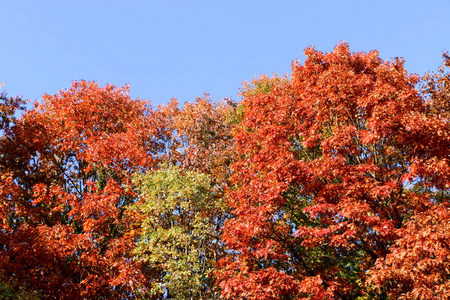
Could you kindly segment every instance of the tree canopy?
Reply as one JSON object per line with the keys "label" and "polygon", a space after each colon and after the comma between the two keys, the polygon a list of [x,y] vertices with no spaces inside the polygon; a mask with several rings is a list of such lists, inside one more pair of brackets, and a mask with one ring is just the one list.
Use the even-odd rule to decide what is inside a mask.
{"label": "tree canopy", "polygon": [[52,95],[46,94],[28,111],[22,98],[0,94],[1,135],[0,142],[0,299],[259,299],[450,299],[450,140],[449,103],[450,95],[449,56],[444,52],[444,66],[421,77],[407,72],[402,59],[387,61],[380,58],[377,51],[352,53],[346,43],[340,43],[329,54],[307,47],[305,62],[293,61],[291,75],[269,77],[264,74],[243,86],[240,101],[225,100],[216,102],[207,94],[181,106],[176,99],[155,108],[147,101],[129,98],[129,87],[99,86],[96,82],[74,81],[71,87]]}

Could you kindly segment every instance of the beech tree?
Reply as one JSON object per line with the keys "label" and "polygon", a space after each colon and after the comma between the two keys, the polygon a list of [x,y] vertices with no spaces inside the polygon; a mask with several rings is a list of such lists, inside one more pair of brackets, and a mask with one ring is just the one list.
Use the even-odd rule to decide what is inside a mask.
{"label": "beech tree", "polygon": [[[312,48],[306,49],[306,62],[293,62],[291,76],[269,78],[265,76],[255,80],[242,92],[244,112],[235,134],[237,161],[232,165],[234,189],[230,192],[228,201],[234,215],[224,226],[223,240],[230,249],[229,255],[221,261],[217,272],[225,299],[386,299],[390,297],[420,298],[418,291],[426,290],[430,299],[448,299],[448,271],[444,259],[448,252],[445,228],[438,230],[433,226],[446,222],[450,168],[449,162],[450,122],[438,114],[430,114],[427,104],[415,88],[419,80],[417,75],[407,73],[400,58],[389,62],[381,60],[376,51],[351,53],[347,44],[338,44],[332,52],[325,54]],[[415,280],[429,270],[433,275]],[[420,251],[419,243],[430,246]],[[427,244],[423,244],[423,236],[429,236]]]}
{"label": "beech tree", "polygon": [[6,129],[0,141],[1,151],[0,170],[2,174],[0,189],[0,212],[1,216],[0,245],[0,268],[3,282],[13,282],[32,291],[39,291],[43,298],[76,299],[126,298],[145,288],[145,279],[139,267],[131,260],[135,237],[130,229],[134,221],[126,212],[126,208],[133,203],[136,196],[130,185],[130,176],[134,171],[150,169],[157,161],[157,154],[162,151],[161,130],[157,118],[145,101],[129,99],[128,87],[100,86],[94,82],[74,82],[71,88],[54,95],[44,95],[32,110],[25,113],[14,125]]}

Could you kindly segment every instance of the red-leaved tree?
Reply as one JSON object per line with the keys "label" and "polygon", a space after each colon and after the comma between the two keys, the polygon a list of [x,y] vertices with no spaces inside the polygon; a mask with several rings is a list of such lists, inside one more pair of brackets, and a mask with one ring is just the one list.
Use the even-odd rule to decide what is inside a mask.
{"label": "red-leaved tree", "polygon": [[41,102],[31,110],[24,113],[14,126],[7,127],[0,141],[1,152],[0,169],[2,176],[0,187],[0,268],[3,281],[14,287],[35,291],[45,299],[122,299],[144,293],[146,281],[139,266],[134,263],[132,250],[135,244],[134,217],[127,214],[127,207],[135,201],[136,196],[129,184],[130,175],[134,172],[150,169],[156,162],[158,153],[162,152],[164,131],[160,124],[159,118],[145,101],[129,99],[128,87],[100,86],[95,82],[81,81],[73,83],[70,89],[62,90],[55,95],[44,95]]}
{"label": "red-leaved tree", "polygon": [[[306,61],[302,64],[294,61],[291,76],[270,78],[263,76],[246,87],[242,93],[244,113],[235,134],[237,161],[232,167],[234,188],[229,194],[229,203],[235,216],[226,222],[222,238],[230,249],[228,257],[221,261],[217,274],[225,299],[382,299],[405,296],[413,289],[426,288],[430,299],[443,299],[449,295],[448,284],[449,274],[444,261],[449,252],[445,227],[435,227],[448,221],[448,190],[450,182],[450,124],[447,119],[429,112],[427,104],[415,88],[419,78],[406,72],[402,60],[382,61],[376,51],[351,53],[347,44],[338,44],[332,52],[325,54],[312,48],[305,49]],[[428,277],[415,282],[427,270],[434,273]],[[393,292],[392,286],[401,286]],[[436,290],[431,283],[437,281]]]}

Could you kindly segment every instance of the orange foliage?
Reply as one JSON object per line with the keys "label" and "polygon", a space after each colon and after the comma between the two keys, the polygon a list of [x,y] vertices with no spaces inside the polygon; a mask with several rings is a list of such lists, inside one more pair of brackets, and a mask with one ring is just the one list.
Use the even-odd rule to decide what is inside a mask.
{"label": "orange foliage", "polygon": [[139,267],[133,264],[131,251],[135,240],[133,234],[128,234],[134,219],[126,214],[126,207],[134,202],[135,194],[129,187],[128,177],[135,171],[149,169],[155,164],[157,153],[163,149],[159,139],[159,124],[148,104],[143,101],[130,99],[127,87],[99,86],[94,82],[74,82],[70,89],[61,91],[55,95],[44,95],[41,103],[22,117],[1,139],[2,153],[0,165],[3,178],[0,193],[0,211],[2,221],[0,235],[1,253],[0,268],[6,278],[12,278],[28,289],[40,291],[44,298],[74,299],[115,298],[126,297],[137,292],[144,281],[144,277]]}
{"label": "orange foliage", "polygon": [[[406,249],[403,240],[410,229],[408,220],[416,216],[429,215],[435,208],[438,192],[448,190],[450,170],[449,166],[450,124],[438,116],[428,115],[427,106],[415,88],[419,78],[415,75],[408,75],[400,59],[389,62],[381,60],[376,51],[351,53],[347,44],[339,44],[332,52],[324,54],[312,48],[305,49],[307,59],[303,65],[293,62],[291,77],[258,78],[243,91],[244,117],[235,134],[238,161],[232,166],[234,172],[232,181],[236,187],[230,194],[229,203],[235,216],[226,222],[222,238],[231,251],[217,271],[224,296],[228,299],[353,299],[360,297],[383,300],[390,285],[380,280],[371,279],[375,286],[367,285],[369,271],[377,279],[377,268],[396,268],[388,258],[394,256],[393,249]],[[439,201],[449,201],[448,194],[444,194]],[[402,285],[402,278],[397,278],[394,284]]]}

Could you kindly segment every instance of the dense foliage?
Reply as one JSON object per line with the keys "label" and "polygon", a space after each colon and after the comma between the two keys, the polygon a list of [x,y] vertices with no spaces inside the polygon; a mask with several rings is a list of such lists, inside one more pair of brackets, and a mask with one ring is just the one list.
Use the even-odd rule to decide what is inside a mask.
{"label": "dense foliage", "polygon": [[0,94],[1,135],[0,146],[0,298],[5,299],[390,299],[450,299],[450,76],[444,68],[450,65],[450,57],[444,53],[444,65],[435,73],[428,73],[422,79],[406,72],[402,60],[383,61],[376,51],[351,53],[347,44],[339,44],[330,54],[306,48],[306,62],[293,62],[291,76],[261,76],[243,87],[240,102],[227,101],[215,102],[207,95],[181,107],[176,99],[155,109],[146,101],[129,98],[128,87],[100,86],[94,82],[80,81],[54,95],[46,95],[27,112],[23,99]]}
{"label": "dense foliage", "polygon": [[140,175],[134,178],[142,196],[142,201],[136,203],[135,207],[142,215],[143,220],[141,234],[135,252],[138,259],[148,265],[154,281],[151,287],[151,294],[162,297],[165,293],[168,298],[185,299],[214,299],[217,293],[214,283],[213,273],[217,260],[223,256],[224,250],[219,238],[223,212],[212,189],[212,183],[210,177],[204,174],[193,171],[182,171],[179,167],[163,165],[161,169],[145,175]]}
{"label": "dense foliage", "polygon": [[134,220],[126,215],[126,206],[134,202],[135,194],[127,186],[131,174],[141,168],[149,168],[156,163],[155,154],[161,150],[158,141],[159,130],[153,114],[144,102],[131,100],[127,93],[127,88],[117,88],[110,85],[101,88],[95,83],[82,81],[73,83],[72,87],[53,96],[44,94],[42,101],[7,129],[1,141],[2,155],[0,160],[1,184],[1,227],[0,236],[1,252],[0,269],[4,278],[20,285],[31,291],[40,291],[44,298],[116,298],[132,296],[134,290],[145,278],[131,259],[135,239],[128,229]]}

